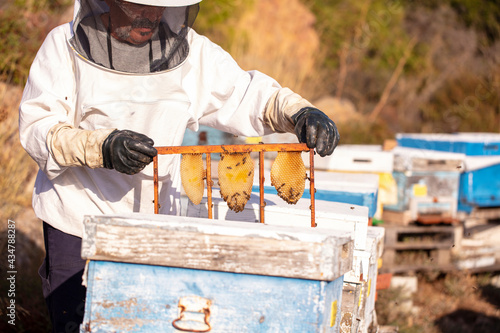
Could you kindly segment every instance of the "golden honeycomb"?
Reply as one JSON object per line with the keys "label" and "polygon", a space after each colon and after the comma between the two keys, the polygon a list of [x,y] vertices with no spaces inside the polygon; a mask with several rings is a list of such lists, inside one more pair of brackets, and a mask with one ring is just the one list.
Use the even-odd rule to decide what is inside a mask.
{"label": "golden honeycomb", "polygon": [[289,204],[295,204],[302,197],[305,187],[305,180],[307,177],[305,165],[301,157],[301,152],[278,152],[277,156],[272,165],[271,170],[271,183],[276,189],[279,196]]}
{"label": "golden honeycomb", "polygon": [[181,179],[182,185],[189,199],[196,205],[200,203],[203,197],[204,191],[204,183],[205,173],[202,155],[201,153],[197,154],[182,154],[181,165],[180,169],[181,171]]}
{"label": "golden honeycomb", "polygon": [[221,196],[228,205],[230,209],[236,212],[243,211],[245,205],[250,198],[253,183],[254,171],[254,162],[251,158],[249,153],[222,153],[218,166],[218,181],[220,188],[220,192]]}

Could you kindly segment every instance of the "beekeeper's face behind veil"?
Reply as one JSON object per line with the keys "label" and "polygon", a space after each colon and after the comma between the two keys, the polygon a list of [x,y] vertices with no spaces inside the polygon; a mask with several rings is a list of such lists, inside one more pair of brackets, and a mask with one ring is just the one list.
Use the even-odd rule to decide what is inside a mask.
{"label": "beekeeper's face behind veil", "polygon": [[186,58],[189,52],[189,48],[186,38],[187,34],[195,19],[198,12],[200,0],[76,0],[75,13],[71,43],[75,50],[85,58],[94,63],[109,69],[131,73],[148,73],[169,70],[181,64]]}

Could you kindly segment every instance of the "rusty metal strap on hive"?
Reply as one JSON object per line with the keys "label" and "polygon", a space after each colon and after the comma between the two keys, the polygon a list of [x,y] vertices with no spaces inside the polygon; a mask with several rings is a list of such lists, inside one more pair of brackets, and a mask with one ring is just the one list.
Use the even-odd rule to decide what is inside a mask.
{"label": "rusty metal strap on hive", "polygon": [[[197,154],[204,153],[206,156],[207,167],[206,171],[207,191],[208,217],[209,219],[213,218],[212,209],[213,209],[212,200],[211,164],[210,153],[240,153],[259,152],[259,182],[260,204],[260,222],[264,224],[264,209],[265,205],[264,198],[264,159],[263,157],[265,152],[300,152],[309,151],[310,156],[309,179],[310,183],[311,217],[311,227],[315,227],[315,198],[314,175],[314,150],[307,147],[308,145],[301,143],[295,144],[254,144],[232,145],[213,145],[156,147],[159,155],[172,154]],[[159,214],[158,175],[158,157],[156,156],[153,161],[154,173],[154,213]]]}

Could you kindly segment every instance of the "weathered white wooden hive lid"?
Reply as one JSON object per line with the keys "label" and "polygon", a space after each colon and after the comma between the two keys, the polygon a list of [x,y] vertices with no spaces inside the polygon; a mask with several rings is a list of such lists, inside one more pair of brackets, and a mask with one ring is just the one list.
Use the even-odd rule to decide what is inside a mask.
{"label": "weathered white wooden hive lid", "polygon": [[465,166],[465,170],[464,171],[468,172],[486,168],[488,167],[495,166],[500,164],[500,156],[490,156],[486,155],[484,156],[466,156],[464,162]]}
{"label": "weathered white wooden hive lid", "polygon": [[353,246],[352,232],[344,231],[293,227],[271,226],[258,223],[249,223],[230,221],[221,221],[189,217],[132,213],[124,215],[110,215],[86,216],[84,220],[84,233],[82,245],[82,255],[84,259],[113,261],[228,272],[328,281],[332,281],[343,275],[352,268]]}
{"label": "weathered white wooden hive lid", "polygon": [[[315,200],[315,217],[316,229],[331,229],[331,233],[338,234],[342,234],[346,231],[350,231],[354,239],[354,245],[355,249],[364,249],[366,241],[366,229],[368,225],[368,207],[344,203],[320,200]],[[301,198],[296,204],[292,205],[287,203],[276,194],[265,193],[264,197],[265,203],[264,209],[265,223],[269,225],[288,227],[297,227],[310,228],[311,224],[311,203],[309,198]],[[259,222],[260,216],[260,198],[257,193],[252,193],[250,198],[245,206],[243,211],[237,213],[229,209],[222,198],[212,197],[214,218],[220,220],[226,220],[246,222]],[[207,199],[204,197],[199,205],[195,205],[191,202],[188,203],[187,216],[199,218],[208,216],[207,206]],[[306,189],[304,196],[308,194]]]}
{"label": "weathered white wooden hive lid", "polygon": [[[382,145],[339,145],[335,150],[332,155],[323,157],[316,155],[314,157],[314,165],[316,170],[338,171],[345,172],[358,172],[381,173],[391,173],[393,170],[393,154],[389,151],[384,151]],[[303,153],[304,164],[309,168],[309,156]]]}
{"label": "weathered white wooden hive lid", "polygon": [[394,170],[399,172],[414,171],[451,171],[464,172],[464,166],[465,154],[424,149],[403,147],[396,147],[393,149],[394,159]]}

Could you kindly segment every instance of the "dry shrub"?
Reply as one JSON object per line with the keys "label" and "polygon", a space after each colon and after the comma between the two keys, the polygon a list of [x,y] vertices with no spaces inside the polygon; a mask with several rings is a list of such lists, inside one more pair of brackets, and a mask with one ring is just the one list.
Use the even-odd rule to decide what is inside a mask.
{"label": "dry shrub", "polygon": [[282,85],[290,88],[307,98],[312,99],[319,97],[328,89],[323,88],[316,66],[320,45],[319,37],[315,29],[315,17],[300,0],[283,1],[279,0],[225,0],[216,2],[202,2],[199,16],[196,21],[194,28],[214,41],[219,44],[231,54],[242,68],[246,70],[258,70],[274,78]]}
{"label": "dry shrub", "polygon": [[340,144],[382,144],[385,139],[394,137],[394,132],[388,127],[391,125],[378,119],[374,122],[362,121],[364,120],[357,121],[356,119],[343,122],[337,124],[340,132],[341,139]]}
{"label": "dry shrub", "polygon": [[[377,318],[380,325],[393,325],[399,327],[399,332],[406,333],[467,333],[471,332],[496,333],[500,324],[500,314],[498,310],[499,302],[500,288],[491,285],[491,278],[490,274],[476,275],[461,271],[444,274],[419,274],[418,279],[418,290],[410,299],[401,288],[391,288],[377,291],[377,299],[376,304]],[[409,312],[404,306],[409,303],[413,306]]]}
{"label": "dry shrub", "polygon": [[243,14],[236,28],[246,38],[240,38],[234,41],[229,51],[244,69],[257,69],[273,77],[284,86],[287,86],[305,95],[313,95],[315,90],[308,87],[306,83],[315,70],[315,63],[319,50],[320,41],[317,33],[314,28],[315,16],[298,0],[293,0],[284,2],[280,0],[256,0],[253,8]]}
{"label": "dry shrub", "polygon": [[[419,332],[420,326],[415,327],[411,321],[412,314],[407,304],[411,304],[412,298],[400,287],[396,288],[391,288],[377,291],[376,310],[378,324],[385,325],[397,326],[400,328],[400,332]],[[415,330],[406,330],[410,327],[417,329]]]}
{"label": "dry shrub", "polygon": [[423,108],[423,120],[428,124],[425,130],[431,132],[455,132],[459,131],[468,132],[478,132],[482,131],[493,132],[498,132],[500,129],[500,96],[499,92],[500,84],[500,65],[491,71],[489,77],[483,77],[470,73],[464,73],[455,80],[451,80],[435,93],[429,104]]}

